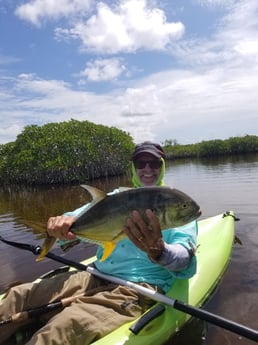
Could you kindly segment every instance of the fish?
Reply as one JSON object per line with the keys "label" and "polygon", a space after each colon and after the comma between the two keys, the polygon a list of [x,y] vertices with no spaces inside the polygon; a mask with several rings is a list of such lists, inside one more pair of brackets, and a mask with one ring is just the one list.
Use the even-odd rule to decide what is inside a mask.
{"label": "fish", "polygon": [[[148,222],[145,212],[146,209],[150,209],[157,215],[162,230],[182,226],[198,218],[201,214],[199,205],[189,196],[181,191],[174,188],[162,186],[132,188],[122,187],[121,192],[108,194],[101,190],[92,186],[86,185],[82,185],[82,187],[91,194],[92,200],[90,207],[81,213],[73,224],[70,229],[76,236],[80,240],[97,244],[103,246],[103,255],[100,261],[104,261],[112,252],[115,248],[118,242],[127,237],[123,230],[126,224],[127,220],[131,215],[133,210],[138,210],[146,222]],[[56,238],[46,234],[46,238],[43,244],[41,252],[35,261],[42,260],[56,241]]]}

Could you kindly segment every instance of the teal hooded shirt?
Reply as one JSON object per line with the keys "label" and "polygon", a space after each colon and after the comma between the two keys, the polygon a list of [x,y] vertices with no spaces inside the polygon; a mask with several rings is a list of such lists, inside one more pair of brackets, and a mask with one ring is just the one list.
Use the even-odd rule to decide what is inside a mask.
{"label": "teal hooded shirt", "polygon": [[[145,252],[136,247],[127,237],[119,242],[114,250],[108,258],[102,262],[100,260],[103,254],[103,248],[99,246],[96,254],[97,258],[94,264],[98,270],[104,273],[137,283],[145,282],[159,287],[165,292],[167,292],[175,280],[178,279],[189,278],[195,274],[196,270],[196,259],[193,255],[189,264],[185,269],[178,271],[171,271],[160,265],[151,261],[150,260]],[[196,248],[197,228],[197,222],[195,221],[181,227],[166,230],[162,231],[163,239],[166,244],[179,244],[191,251],[191,244]],[[132,182],[135,187],[142,187],[138,177],[133,162],[132,165]],[[65,214],[77,217],[88,208],[92,205],[89,203],[74,211]],[[164,185],[163,181],[165,170],[165,162],[162,158],[162,163],[161,172],[156,184],[156,185],[160,186]],[[108,194],[118,193],[120,189],[116,189]]]}
{"label": "teal hooded shirt", "polygon": [[[95,263],[96,268],[100,271],[123,279],[138,283],[146,282],[153,285],[156,285],[165,292],[167,292],[176,279],[180,279],[189,278],[195,274],[196,270],[196,256],[192,257],[189,264],[185,269],[178,271],[171,271],[160,265],[151,261],[148,257],[147,254],[134,245],[127,237],[119,242],[114,250],[108,258],[102,262],[98,260],[101,259],[103,252],[103,248],[99,246],[97,253],[97,260]],[[197,228],[197,221],[192,222],[179,228],[175,228],[162,231],[163,239],[167,244],[180,244],[189,250],[191,250],[190,242],[194,247],[196,246]]]}

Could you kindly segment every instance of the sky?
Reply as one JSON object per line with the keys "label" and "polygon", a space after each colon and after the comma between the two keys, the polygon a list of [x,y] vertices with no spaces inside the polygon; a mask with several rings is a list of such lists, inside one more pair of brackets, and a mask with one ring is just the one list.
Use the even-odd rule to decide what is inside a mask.
{"label": "sky", "polygon": [[0,0],[0,144],[15,141],[25,126],[67,121],[71,119],[86,120],[99,124],[116,127],[125,131],[131,135],[135,143],[152,140],[162,144],[167,140],[175,140],[180,144],[191,144],[207,140],[258,134],[258,0],[133,0],[102,1],[82,0]]}

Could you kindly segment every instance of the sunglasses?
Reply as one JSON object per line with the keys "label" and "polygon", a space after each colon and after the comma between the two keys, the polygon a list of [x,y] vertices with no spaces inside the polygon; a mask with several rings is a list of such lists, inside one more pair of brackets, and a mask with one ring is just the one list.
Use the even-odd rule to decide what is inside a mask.
{"label": "sunglasses", "polygon": [[162,161],[160,160],[154,160],[148,161],[138,160],[134,162],[134,164],[137,170],[138,169],[143,169],[146,167],[147,163],[151,169],[159,169],[161,167],[162,163]]}

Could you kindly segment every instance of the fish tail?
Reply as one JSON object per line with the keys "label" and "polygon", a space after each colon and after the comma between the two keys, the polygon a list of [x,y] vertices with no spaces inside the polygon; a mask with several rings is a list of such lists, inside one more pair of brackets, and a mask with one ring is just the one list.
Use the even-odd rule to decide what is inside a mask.
{"label": "fish tail", "polygon": [[56,238],[52,236],[47,235],[47,236],[43,244],[41,251],[39,255],[36,259],[36,262],[38,262],[42,260],[46,255],[49,251],[56,241]]}
{"label": "fish tail", "polygon": [[115,249],[116,245],[115,243],[111,242],[105,242],[103,245],[103,254],[100,260],[100,262],[102,262],[106,260],[113,251]]}

